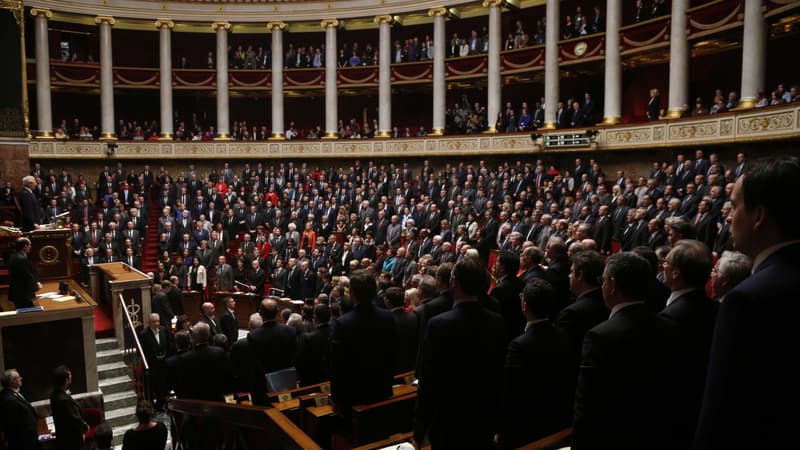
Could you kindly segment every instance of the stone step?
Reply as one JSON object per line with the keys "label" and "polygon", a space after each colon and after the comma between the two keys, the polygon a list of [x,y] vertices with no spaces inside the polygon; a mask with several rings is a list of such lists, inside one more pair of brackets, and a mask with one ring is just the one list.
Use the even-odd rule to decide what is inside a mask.
{"label": "stone step", "polygon": [[133,392],[134,386],[134,382],[127,374],[122,376],[99,378],[99,386],[104,395],[127,391]]}
{"label": "stone step", "polygon": [[134,405],[129,407],[119,408],[111,410],[106,410],[105,414],[106,416],[106,421],[114,428],[115,428],[138,422],[135,416],[136,407]]}
{"label": "stone step", "polygon": [[138,424],[135,420],[133,423],[127,424],[117,427],[113,427],[113,435],[112,444],[117,448],[121,449],[122,440],[126,431],[130,429],[135,428]]}
{"label": "stone step", "polygon": [[112,349],[119,349],[118,342],[115,338],[103,338],[99,339],[96,339],[96,351],[99,352]]}
{"label": "stone step", "polygon": [[138,398],[135,392],[133,392],[132,385],[130,389],[119,392],[108,394],[104,394],[103,398],[104,404],[104,408],[107,410],[112,410],[127,407],[136,406]]}
{"label": "stone step", "polygon": [[118,348],[114,348],[109,350],[97,351],[96,356],[98,365],[108,364],[114,362],[119,362],[123,361],[123,354]]}
{"label": "stone step", "polygon": [[129,370],[125,363],[121,361],[114,362],[105,364],[100,364],[97,366],[98,374],[100,379],[107,378],[116,377],[129,374]]}

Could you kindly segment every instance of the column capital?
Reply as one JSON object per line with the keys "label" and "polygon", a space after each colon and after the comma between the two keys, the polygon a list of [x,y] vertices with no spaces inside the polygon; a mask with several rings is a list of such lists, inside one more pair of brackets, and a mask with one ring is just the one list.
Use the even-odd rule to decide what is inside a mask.
{"label": "column capital", "polygon": [[508,2],[507,0],[483,0],[482,5],[484,7],[501,7],[505,6]]}
{"label": "column capital", "polygon": [[155,20],[154,25],[157,29],[162,29],[160,28],[166,27],[170,29],[174,28],[175,24],[173,20],[165,18],[160,18]]}
{"label": "column capital", "polygon": [[95,17],[94,22],[99,25],[105,23],[106,23],[112,26],[115,24],[115,20],[113,17],[109,16],[100,16],[100,15]]}
{"label": "column capital", "polygon": [[266,24],[266,25],[268,29],[272,31],[273,30],[277,29],[284,30],[288,27],[288,23],[281,21],[271,21]]}
{"label": "column capital", "polygon": [[221,28],[227,30],[231,29],[231,25],[229,22],[225,21],[220,21],[216,22],[212,22],[211,27],[214,31]]}
{"label": "column capital", "polygon": [[380,24],[385,23],[392,24],[394,21],[394,17],[388,14],[381,14],[383,15],[378,15],[374,17],[373,21],[375,22],[373,23]]}
{"label": "column capital", "polygon": [[52,18],[53,14],[52,14],[51,10],[44,8],[32,8],[30,11],[31,16],[37,17],[37,16],[41,15],[47,18],[48,19]]}
{"label": "column capital", "polygon": [[432,8],[427,11],[427,15],[430,17],[439,16],[445,16],[449,13],[448,12],[447,8],[443,7],[434,7],[436,8]]}
{"label": "column capital", "polygon": [[333,18],[327,18],[329,19],[324,19],[320,22],[320,26],[326,29],[330,27],[337,28],[341,26],[341,22],[337,19]]}

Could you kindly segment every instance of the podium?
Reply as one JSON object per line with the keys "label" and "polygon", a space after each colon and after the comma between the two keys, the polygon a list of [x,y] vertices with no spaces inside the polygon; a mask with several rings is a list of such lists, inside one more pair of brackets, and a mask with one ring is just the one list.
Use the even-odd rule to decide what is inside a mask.
{"label": "podium", "polygon": [[[31,250],[28,257],[32,264],[37,268],[40,281],[57,280],[63,280],[72,276],[71,257],[71,238],[69,229],[52,229],[46,228],[24,233],[11,228],[4,227],[0,229],[0,266],[5,266],[5,262],[8,261],[9,255],[14,249],[16,240],[20,237],[28,237],[31,241]],[[7,285],[7,279],[0,282]]]}
{"label": "podium", "polygon": [[140,331],[144,327],[148,325],[149,316],[151,312],[151,299],[152,279],[142,272],[121,262],[92,265],[90,272],[90,287],[92,295],[99,305],[110,305],[114,323],[115,336],[120,346],[124,344],[123,321],[123,316],[118,296],[122,295],[135,329]]}
{"label": "podium", "polygon": [[48,293],[59,293],[59,281],[43,281],[43,287],[34,303],[41,307],[41,311],[19,312],[13,309],[0,313],[0,372],[10,368],[17,368],[25,379],[23,392],[30,401],[47,399],[52,389],[51,375],[54,368],[64,363],[71,368],[73,376],[72,393],[94,392],[98,390],[98,381],[94,325],[94,309],[97,305],[85,290],[71,278],[67,282],[67,296],[41,296]]}

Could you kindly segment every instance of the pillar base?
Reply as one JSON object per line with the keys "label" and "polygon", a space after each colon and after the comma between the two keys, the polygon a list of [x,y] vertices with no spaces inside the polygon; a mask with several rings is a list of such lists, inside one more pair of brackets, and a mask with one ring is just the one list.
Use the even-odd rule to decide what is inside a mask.
{"label": "pillar base", "polygon": [[284,134],[280,133],[272,133],[268,139],[273,141],[286,140]]}
{"label": "pillar base", "polygon": [[607,117],[604,117],[603,121],[602,122],[603,125],[616,125],[620,123],[621,123],[621,117],[617,116],[611,116]]}
{"label": "pillar base", "polygon": [[756,103],[756,99],[754,98],[749,98],[745,99],[741,99],[739,103],[735,110],[742,110],[751,109],[755,107]]}
{"label": "pillar base", "polygon": [[230,141],[231,139],[230,135],[227,133],[218,133],[216,137],[215,136],[214,141]]}
{"label": "pillar base", "polygon": [[377,138],[390,138],[391,136],[391,131],[387,131],[386,130],[382,131],[378,131],[375,136]]}
{"label": "pillar base", "polygon": [[557,127],[556,123],[554,122],[546,122],[538,129],[541,130],[555,130]]}
{"label": "pillar base", "polygon": [[159,137],[159,141],[171,141],[173,140],[173,136],[172,133],[161,133]]}
{"label": "pillar base", "polygon": [[102,133],[99,138],[100,141],[116,141],[117,139],[115,133]]}
{"label": "pillar base", "polygon": [[495,126],[490,126],[482,133],[485,134],[496,134],[497,132],[497,131]]}
{"label": "pillar base", "polygon": [[322,138],[320,139],[327,140],[334,140],[339,138],[338,135],[338,133],[332,132],[326,132]]}
{"label": "pillar base", "polygon": [[439,128],[435,128],[430,131],[429,136],[443,136],[444,134],[444,130]]}
{"label": "pillar base", "polygon": [[39,131],[35,137],[35,139],[40,140],[50,140],[55,139],[55,138],[54,134],[50,131]]}
{"label": "pillar base", "polygon": [[672,108],[668,110],[666,117],[669,119],[676,119],[681,118],[684,112],[684,110],[680,108]]}

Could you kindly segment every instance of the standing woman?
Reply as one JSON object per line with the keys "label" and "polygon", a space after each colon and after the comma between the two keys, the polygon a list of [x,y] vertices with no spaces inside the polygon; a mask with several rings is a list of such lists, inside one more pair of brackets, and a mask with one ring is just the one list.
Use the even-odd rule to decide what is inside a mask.
{"label": "standing woman", "polygon": [[154,411],[151,403],[147,400],[142,400],[137,404],[136,413],[138,422],[138,426],[127,431],[124,436],[122,450],[162,450],[166,447],[167,430],[164,424],[153,420]]}
{"label": "standing woman", "polygon": [[189,269],[187,275],[187,285],[191,291],[200,291],[203,299],[205,299],[207,282],[207,270],[200,262],[198,258],[194,258],[192,261],[192,265]]}
{"label": "standing woman", "polygon": [[312,228],[313,223],[308,221],[305,225],[305,228],[301,236],[300,243],[300,248],[306,249],[306,252],[310,254],[314,250],[316,243],[316,234]]}

